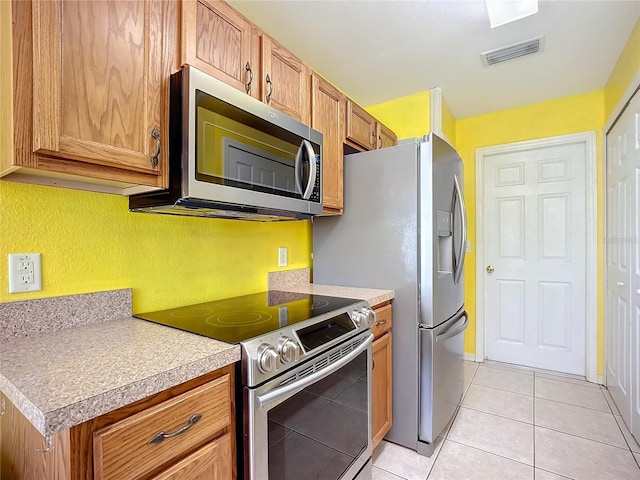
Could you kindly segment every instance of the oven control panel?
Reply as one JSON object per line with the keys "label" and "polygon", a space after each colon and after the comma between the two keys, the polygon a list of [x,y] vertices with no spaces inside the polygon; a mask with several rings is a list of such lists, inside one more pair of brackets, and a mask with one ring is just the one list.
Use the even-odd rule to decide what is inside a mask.
{"label": "oven control panel", "polygon": [[242,380],[243,384],[251,387],[257,385],[287,369],[292,367],[309,357],[314,356],[331,347],[365,330],[369,330],[375,322],[375,313],[364,300],[350,306],[326,313],[292,325],[284,327],[264,335],[241,342],[242,352]]}

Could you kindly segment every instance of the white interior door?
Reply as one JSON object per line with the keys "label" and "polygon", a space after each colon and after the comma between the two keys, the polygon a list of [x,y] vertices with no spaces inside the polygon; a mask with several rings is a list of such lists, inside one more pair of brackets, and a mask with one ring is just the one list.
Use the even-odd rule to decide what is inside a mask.
{"label": "white interior door", "polygon": [[585,375],[586,295],[586,142],[575,141],[484,156],[483,195],[484,242],[483,255],[485,262],[484,285],[485,355],[487,359],[576,374]]}
{"label": "white interior door", "polygon": [[640,209],[640,94],[636,93],[632,100],[607,136],[607,182],[606,205],[607,223],[606,230],[606,263],[607,267],[606,298],[606,383],[625,421],[636,438],[640,439]]}

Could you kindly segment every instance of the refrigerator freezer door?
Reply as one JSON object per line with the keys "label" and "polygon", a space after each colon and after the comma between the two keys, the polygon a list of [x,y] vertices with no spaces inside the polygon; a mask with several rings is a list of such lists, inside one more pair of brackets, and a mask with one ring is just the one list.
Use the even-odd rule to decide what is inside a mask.
{"label": "refrigerator freezer door", "polygon": [[438,435],[442,432],[453,417],[461,401],[463,393],[463,333],[469,323],[467,313],[463,310],[446,322],[435,328],[419,329],[420,353],[420,399],[418,452],[430,456],[433,451],[434,442]]}

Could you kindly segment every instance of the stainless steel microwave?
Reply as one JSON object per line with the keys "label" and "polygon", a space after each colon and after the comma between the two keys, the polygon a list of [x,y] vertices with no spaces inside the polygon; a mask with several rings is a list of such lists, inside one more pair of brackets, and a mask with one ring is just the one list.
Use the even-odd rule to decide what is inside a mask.
{"label": "stainless steel microwave", "polygon": [[322,212],[322,134],[250,96],[190,66],[186,66],[171,77],[169,153],[169,189],[129,196],[129,208],[133,211],[182,215],[271,221],[309,218]]}

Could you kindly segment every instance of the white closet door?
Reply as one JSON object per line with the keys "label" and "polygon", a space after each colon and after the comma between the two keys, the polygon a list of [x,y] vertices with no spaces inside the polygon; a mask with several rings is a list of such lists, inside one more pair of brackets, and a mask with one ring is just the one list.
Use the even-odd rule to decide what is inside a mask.
{"label": "white closet door", "polygon": [[607,283],[606,288],[606,383],[625,421],[636,438],[640,438],[640,218],[640,95],[636,93],[632,100],[607,136],[607,178],[606,209],[607,213],[606,254]]}

